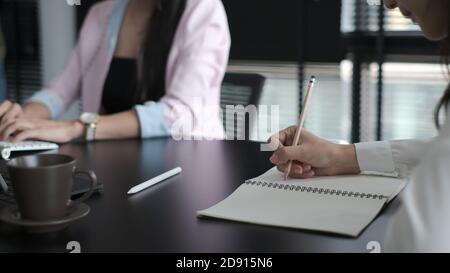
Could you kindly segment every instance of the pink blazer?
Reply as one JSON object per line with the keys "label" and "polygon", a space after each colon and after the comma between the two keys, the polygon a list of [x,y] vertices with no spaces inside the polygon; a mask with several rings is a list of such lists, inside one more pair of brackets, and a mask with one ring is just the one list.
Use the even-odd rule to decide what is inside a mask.
{"label": "pink blazer", "polygon": [[[135,109],[140,123],[141,137],[145,138],[171,135],[175,137],[221,138],[224,136],[221,118],[219,111],[220,89],[228,60],[230,45],[230,35],[225,10],[220,0],[187,0],[186,8],[179,24],[168,60],[166,75],[166,94],[159,102],[150,101],[142,105],[136,105]],[[75,100],[81,98],[83,111],[100,113],[103,88],[115,50],[122,21],[129,0],[108,0],[95,5],[90,11],[82,27],[78,42],[64,70],[44,89],[34,95],[30,100],[44,104],[49,109],[52,118],[59,118]]]}

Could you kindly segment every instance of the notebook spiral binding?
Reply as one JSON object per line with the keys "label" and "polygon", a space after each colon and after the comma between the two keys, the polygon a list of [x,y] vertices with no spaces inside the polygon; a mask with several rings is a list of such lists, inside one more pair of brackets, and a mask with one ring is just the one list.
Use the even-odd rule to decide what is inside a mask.
{"label": "notebook spiral binding", "polygon": [[358,193],[360,192],[346,191],[338,190],[325,188],[321,188],[306,186],[301,186],[287,185],[273,182],[269,182],[252,180],[246,180],[244,184],[256,186],[267,187],[276,189],[280,189],[292,191],[296,191],[328,195],[332,195],[352,197],[358,198],[377,199],[384,199],[382,198],[388,199],[388,197],[386,196],[376,194]]}

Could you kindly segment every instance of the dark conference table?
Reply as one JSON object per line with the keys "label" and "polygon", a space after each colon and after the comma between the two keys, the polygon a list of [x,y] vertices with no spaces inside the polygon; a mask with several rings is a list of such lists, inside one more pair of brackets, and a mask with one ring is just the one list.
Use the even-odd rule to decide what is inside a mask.
{"label": "dark conference table", "polygon": [[[370,252],[365,248],[370,241],[382,242],[386,225],[390,217],[400,205],[399,199],[395,199],[358,238],[353,238],[307,231],[254,225],[228,221],[196,218],[196,211],[209,207],[225,198],[247,179],[257,176],[270,168],[269,153],[260,151],[260,144],[255,142],[235,141],[176,141],[169,139],[154,139],[143,141],[135,140],[99,142],[90,144],[76,143],[63,145],[58,152],[71,155],[78,159],[78,167],[95,171],[99,179],[104,185],[103,193],[96,195],[86,202],[92,210],[89,215],[71,224],[67,229],[55,233],[40,235],[29,234],[15,226],[0,222],[0,252],[69,252],[65,249],[68,242],[75,241],[81,243],[81,252],[161,252],[165,253],[200,252],[252,253],[289,252]],[[182,166],[183,173],[134,196],[127,196],[126,192],[133,186],[151,178],[177,166]]]}

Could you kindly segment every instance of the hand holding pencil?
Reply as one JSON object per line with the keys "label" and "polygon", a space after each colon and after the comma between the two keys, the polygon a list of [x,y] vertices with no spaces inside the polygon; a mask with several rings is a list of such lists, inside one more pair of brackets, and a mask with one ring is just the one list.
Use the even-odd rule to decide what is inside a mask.
{"label": "hand holding pencil", "polygon": [[[304,124],[311,96],[314,86],[316,80],[314,76],[312,76],[309,82],[304,102],[300,116],[298,125],[294,138],[292,145],[296,147],[299,143],[300,137]],[[286,169],[284,173],[284,179],[286,180],[291,170],[292,165],[292,161],[289,161]]]}
{"label": "hand holding pencil", "polygon": [[297,126],[292,126],[279,132],[271,137],[268,141],[278,147],[269,160],[277,166],[278,170],[284,173],[284,178],[290,177],[297,178],[309,178],[315,176],[322,176],[344,174],[356,174],[360,172],[354,145],[341,145],[323,139],[314,135],[303,128],[315,81],[313,76],[309,83],[304,103]]}

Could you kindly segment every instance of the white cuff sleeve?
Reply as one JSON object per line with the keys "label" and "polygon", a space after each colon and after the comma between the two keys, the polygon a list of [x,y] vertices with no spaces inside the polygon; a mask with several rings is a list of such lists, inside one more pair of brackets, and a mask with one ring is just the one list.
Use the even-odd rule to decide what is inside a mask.
{"label": "white cuff sleeve", "polygon": [[358,163],[362,174],[387,176],[398,177],[399,175],[396,171],[393,159],[390,143],[386,141],[376,142],[359,143],[355,144]]}
{"label": "white cuff sleeve", "polygon": [[168,136],[170,135],[164,123],[164,106],[162,103],[158,103],[150,101],[142,105],[138,105],[134,107],[137,113],[140,125],[141,138],[162,137]]}
{"label": "white cuff sleeve", "polygon": [[60,117],[63,113],[63,104],[60,99],[55,93],[48,90],[43,90],[41,91],[36,93],[30,98],[26,101],[26,103],[37,102],[43,104],[48,110],[50,114],[50,118],[52,119],[56,119]]}

